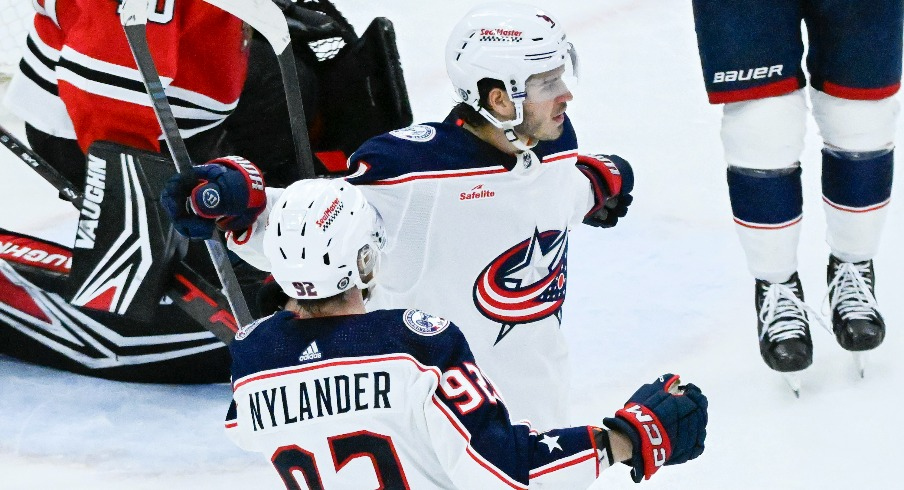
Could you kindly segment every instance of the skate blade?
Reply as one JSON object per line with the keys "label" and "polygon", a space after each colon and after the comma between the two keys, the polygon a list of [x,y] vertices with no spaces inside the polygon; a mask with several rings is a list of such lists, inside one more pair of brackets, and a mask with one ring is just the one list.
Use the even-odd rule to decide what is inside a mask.
{"label": "skate blade", "polygon": [[800,398],[801,383],[800,376],[795,372],[790,372],[786,373],[781,373],[784,380],[789,387],[794,393],[796,398]]}
{"label": "skate blade", "polygon": [[865,351],[863,352],[852,352],[856,368],[862,380],[865,376],[865,369],[868,359],[868,355]]}

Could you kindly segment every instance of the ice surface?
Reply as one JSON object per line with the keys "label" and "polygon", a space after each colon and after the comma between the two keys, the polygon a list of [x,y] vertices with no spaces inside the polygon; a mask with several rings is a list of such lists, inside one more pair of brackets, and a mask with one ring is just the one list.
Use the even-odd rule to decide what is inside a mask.
{"label": "ice surface", "polygon": [[[563,328],[572,348],[573,423],[596,423],[619,407],[637,386],[665,372],[675,372],[700,386],[710,399],[710,423],[705,453],[686,465],[664,468],[650,481],[636,487],[622,465],[606,472],[594,488],[783,489],[899,488],[900,441],[904,433],[897,418],[904,396],[895,383],[904,377],[904,337],[899,334],[904,312],[898,300],[904,290],[902,243],[901,185],[895,190],[884,239],[876,264],[879,301],[890,329],[885,343],[871,355],[864,380],[858,377],[853,360],[825,330],[814,329],[815,364],[803,373],[800,400],[759,359],[753,309],[753,285],[732,227],[719,134],[720,108],[707,105],[697,57],[690,2],[657,0],[579,1],[534,1],[559,16],[581,55],[581,85],[569,110],[584,150],[618,153],[632,162],[636,175],[635,202],[628,217],[612,230],[577,229],[571,239],[568,297]],[[229,396],[228,386],[166,386],[117,383],[87,378],[0,358],[0,489],[112,489],[282,488],[266,457],[236,450],[221,431]],[[394,24],[416,121],[441,119],[452,104],[443,64],[444,35],[476,0],[447,2],[335,0],[360,33],[374,16],[388,17]],[[30,230],[66,244],[71,238],[74,214],[68,204],[54,199],[56,192],[0,148],[0,226]],[[819,139],[811,119],[804,158],[805,216],[799,258],[807,299],[816,308],[825,292],[825,226],[819,200]]]}

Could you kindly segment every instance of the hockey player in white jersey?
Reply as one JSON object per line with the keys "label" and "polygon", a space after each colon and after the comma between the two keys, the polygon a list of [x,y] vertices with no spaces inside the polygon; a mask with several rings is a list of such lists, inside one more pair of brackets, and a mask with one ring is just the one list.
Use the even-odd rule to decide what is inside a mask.
{"label": "hockey player in white jersey", "polygon": [[[504,396],[475,360],[459,328],[445,319],[417,309],[365,311],[362,291],[381,280],[381,253],[385,238],[380,216],[355,186],[341,180],[310,180],[294,183],[269,205],[268,225],[262,237],[263,255],[248,255],[248,260],[270,270],[288,299],[283,310],[242,328],[231,345],[234,396],[226,421],[226,431],[240,447],[265,454],[288,488],[484,489],[499,488],[584,488],[617,460],[630,464],[634,481],[649,477],[663,465],[682,463],[699,456],[704,448],[708,401],[695,385],[678,386],[677,376],[666,375],[640,388],[614,416],[603,420],[606,427],[582,426],[537,432],[528,424],[510,422]],[[442,295],[441,289],[424,286],[424,294]]]}
{"label": "hockey player in white jersey", "polygon": [[[565,111],[573,97],[566,82],[574,73],[576,54],[559,21],[546,11],[520,4],[494,3],[471,11],[453,29],[446,51],[446,67],[460,102],[443,122],[417,125],[387,133],[365,142],[351,157],[351,167],[358,170],[347,181],[358,185],[384,217],[389,241],[380,282],[375,288],[368,308],[417,307],[459,321],[474,351],[492,377],[509,394],[508,403],[515,418],[530,418],[537,427],[552,427],[567,422],[568,365],[567,348],[560,327],[567,282],[568,230],[579,223],[608,228],[624,216],[632,199],[633,174],[627,162],[616,156],[588,156],[579,154],[575,132]],[[183,203],[192,185],[172,188],[167,200],[177,223],[193,219]],[[537,403],[535,393],[544,393],[543,403]]]}

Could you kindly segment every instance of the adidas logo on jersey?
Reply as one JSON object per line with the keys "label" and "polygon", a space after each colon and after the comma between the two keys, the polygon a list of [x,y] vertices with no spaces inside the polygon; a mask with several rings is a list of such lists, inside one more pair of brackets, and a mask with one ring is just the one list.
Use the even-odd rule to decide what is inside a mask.
{"label": "adidas logo on jersey", "polygon": [[322,354],[319,350],[315,340],[304,351],[299,358],[299,362],[303,362],[321,358]]}

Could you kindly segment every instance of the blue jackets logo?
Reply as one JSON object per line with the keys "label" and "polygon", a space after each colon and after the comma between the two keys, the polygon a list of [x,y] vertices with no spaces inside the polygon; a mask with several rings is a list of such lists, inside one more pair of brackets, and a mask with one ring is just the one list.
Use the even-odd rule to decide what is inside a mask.
{"label": "blue jackets logo", "polygon": [[516,325],[541,320],[552,315],[560,316],[565,296],[567,272],[567,231],[551,230],[540,232],[536,228],[533,236],[508,249],[486,266],[474,283],[473,296],[476,307],[484,316],[502,325],[495,343],[499,343]]}

